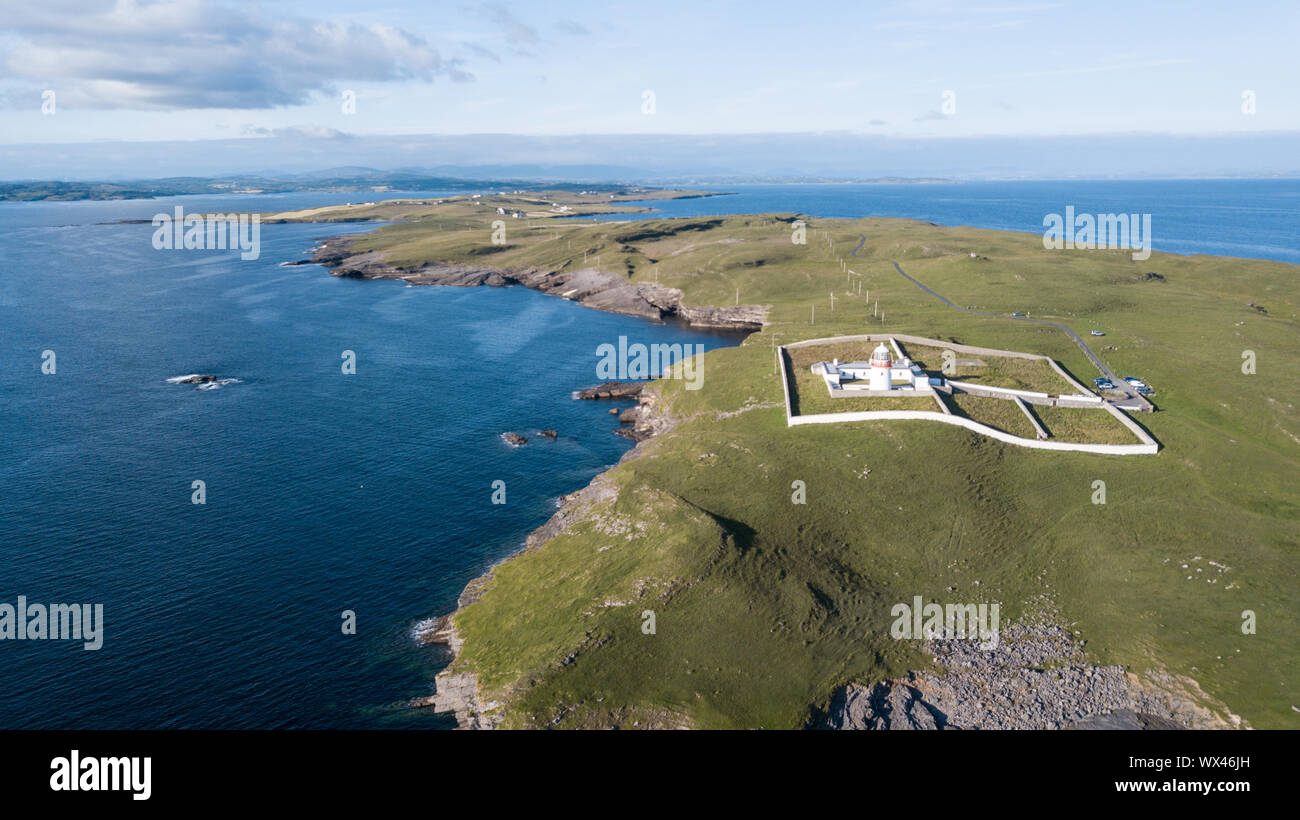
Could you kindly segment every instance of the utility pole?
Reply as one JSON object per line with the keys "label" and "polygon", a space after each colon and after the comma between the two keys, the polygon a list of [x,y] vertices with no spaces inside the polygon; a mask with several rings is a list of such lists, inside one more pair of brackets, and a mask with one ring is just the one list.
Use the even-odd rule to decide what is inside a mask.
{"label": "utility pole", "polygon": [[810,322],[815,325],[815,304],[811,306],[811,317]]}
{"label": "utility pole", "polygon": [[830,294],[831,308],[832,313],[834,310],[834,295],[833,290]]}

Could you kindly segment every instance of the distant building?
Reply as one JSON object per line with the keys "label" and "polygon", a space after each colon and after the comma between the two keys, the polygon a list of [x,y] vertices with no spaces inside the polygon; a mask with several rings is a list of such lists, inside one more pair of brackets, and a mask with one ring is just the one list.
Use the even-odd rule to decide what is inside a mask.
{"label": "distant building", "polygon": [[504,215],[506,212],[504,208],[502,207],[497,207],[496,209],[496,213],[500,215]]}

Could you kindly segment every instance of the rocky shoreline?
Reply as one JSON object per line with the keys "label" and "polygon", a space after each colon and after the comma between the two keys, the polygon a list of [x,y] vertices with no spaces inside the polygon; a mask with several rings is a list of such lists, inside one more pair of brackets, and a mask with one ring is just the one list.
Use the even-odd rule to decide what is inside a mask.
{"label": "rocky shoreline", "polygon": [[[494,729],[502,718],[495,702],[480,700],[476,675],[466,672],[450,672],[450,665],[435,677],[435,694],[412,702],[414,707],[432,707],[435,712],[453,714],[460,729]],[[586,487],[560,498],[559,509],[545,523],[527,536],[523,549],[505,558],[497,566],[525,552],[541,548],[551,539],[584,517],[588,507],[616,495],[617,491],[601,472]],[[640,442],[672,429],[678,421],[662,411],[659,391],[637,382],[635,394],[639,404],[625,412],[637,411],[631,419],[637,445],[620,457],[620,464],[639,456],[641,452]],[[456,610],[435,619],[430,627],[419,635],[421,642],[447,646],[454,662],[464,641],[455,629],[454,619],[457,613],[480,598],[486,590],[496,566],[471,580],[458,597]],[[600,390],[616,383],[608,383],[592,390]],[[626,394],[618,397],[631,398]]]}
{"label": "rocky shoreline", "polygon": [[413,285],[440,285],[466,287],[519,285],[574,301],[587,307],[659,321],[678,320],[692,326],[752,331],[762,330],[769,306],[747,305],[720,307],[685,305],[681,290],[652,283],[632,283],[619,274],[589,269],[547,271],[536,269],[514,270],[483,266],[430,263],[410,268],[389,266],[381,252],[354,252],[351,244],[367,235],[345,235],[327,239],[317,248],[311,258],[289,264],[323,264],[334,276],[367,279],[398,279]]}
{"label": "rocky shoreline", "polygon": [[[592,269],[549,271],[533,269],[518,271],[492,267],[449,264],[425,264],[411,269],[389,265],[381,252],[353,252],[352,244],[368,235],[358,234],[326,238],[308,259],[293,261],[287,265],[321,264],[334,276],[364,279],[398,279],[413,285],[441,285],[462,287],[519,285],[577,302],[586,307],[659,321],[680,320],[691,326],[754,332],[763,328],[769,306],[698,307],[683,304],[681,290],[648,283],[635,284],[616,274]],[[475,674],[444,671],[435,676],[435,695],[411,701],[412,707],[432,707],[436,712],[453,714],[460,729],[493,729],[502,717],[495,711],[498,704],[480,701]],[[574,398],[637,398],[638,406],[619,412],[620,423],[632,425],[615,431],[638,445],[623,455],[619,463],[638,456],[641,442],[674,426],[675,421],[659,411],[659,393],[643,383],[608,383],[576,393]],[[546,523],[528,535],[522,552],[537,549],[581,517],[590,502],[605,499],[614,492],[601,473],[585,487],[560,499],[560,508]],[[464,641],[455,629],[454,616],[483,595],[496,567],[470,581],[457,599],[457,610],[437,618],[419,636],[420,641],[448,646],[454,661]],[[508,443],[519,447],[528,439],[513,433]]]}

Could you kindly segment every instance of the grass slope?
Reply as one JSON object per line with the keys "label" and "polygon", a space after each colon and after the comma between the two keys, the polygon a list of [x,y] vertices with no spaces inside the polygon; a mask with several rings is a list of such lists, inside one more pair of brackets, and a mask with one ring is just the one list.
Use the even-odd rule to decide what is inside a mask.
{"label": "grass slope", "polygon": [[[509,246],[484,256],[493,215],[485,206],[458,205],[372,234],[362,244],[400,262],[474,262],[555,270],[591,266],[682,289],[690,305],[767,304],[771,324],[742,345],[705,354],[703,390],[664,379],[661,405],[683,421],[606,475],[619,493],[594,507],[580,525],[498,568],[487,593],[456,616],[465,644],[454,668],[478,673],[482,692],[502,704],[507,725],[796,727],[846,681],[880,679],[926,664],[914,645],[889,639],[890,605],[919,595],[942,602],[1002,601],[1004,620],[1040,594],[1050,595],[1095,661],[1186,675],[1257,727],[1295,727],[1299,702],[1300,417],[1294,363],[1300,355],[1295,266],[1271,262],[1159,254],[1138,263],[1121,251],[1044,251],[1037,236],[886,219],[808,219],[806,245],[791,243],[793,214],[598,223],[542,217],[508,221]],[[1093,347],[1118,373],[1142,376],[1157,389],[1160,412],[1138,418],[1164,445],[1155,458],[1027,451],[937,423],[877,422],[786,428],[772,345],[831,335],[889,331],[1051,356],[1081,381],[1097,375],[1075,344],[1058,330],[953,311],[896,274],[890,261],[955,302],[998,313],[1022,312],[1108,335]],[[1069,435],[1088,411],[1034,408],[1049,431]],[[1038,385],[1041,372],[1010,370],[996,374],[1007,386]],[[1258,635],[1241,633],[1243,610],[1257,613]],[[1258,357],[1258,375],[1240,371],[1247,349]],[[1106,504],[1091,503],[1098,479],[1106,483]],[[655,634],[641,631],[645,610],[655,612]],[[792,501],[796,480],[806,484],[806,504]],[[865,235],[861,259],[849,256]],[[871,317],[877,298],[885,320]]]}

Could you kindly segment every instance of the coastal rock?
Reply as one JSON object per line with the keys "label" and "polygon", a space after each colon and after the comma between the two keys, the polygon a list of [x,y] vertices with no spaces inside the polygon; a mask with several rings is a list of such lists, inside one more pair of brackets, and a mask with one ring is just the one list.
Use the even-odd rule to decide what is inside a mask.
{"label": "coastal rock", "polygon": [[635,423],[639,415],[640,405],[628,408],[619,414],[619,421],[622,423]]}
{"label": "coastal rock", "polygon": [[537,434],[542,437],[554,441],[556,440],[558,435],[555,430],[540,430]]}
{"label": "coastal rock", "polygon": [[432,263],[413,267],[397,267],[386,263],[383,253],[374,251],[354,253],[350,246],[360,235],[344,235],[325,240],[312,256],[310,262],[323,265],[335,276],[369,279],[399,279],[414,285],[442,285],[467,287],[520,285],[574,301],[591,308],[661,321],[671,318],[681,319],[692,325],[754,331],[763,328],[768,306],[748,305],[717,307],[683,305],[681,290],[652,283],[631,283],[621,274],[587,268],[573,270],[509,269],[477,265]]}
{"label": "coastal rock", "polygon": [[471,673],[442,673],[435,677],[436,692],[432,697],[434,711],[438,713],[451,713],[455,718],[460,729],[494,729],[500,718],[489,713],[479,701],[477,687],[477,676]]}
{"label": "coastal rock", "polygon": [[501,434],[501,438],[510,446],[517,447],[524,445],[528,440],[528,438],[513,432],[506,432]]}
{"label": "coastal rock", "polygon": [[615,434],[633,441],[638,442],[645,440],[651,437],[650,432],[630,428],[622,427],[614,431]]}
{"label": "coastal rock", "polygon": [[610,381],[594,387],[581,390],[575,394],[576,398],[583,399],[630,398],[638,396],[646,385],[646,382],[624,382]]}
{"label": "coastal rock", "polygon": [[208,391],[218,389],[226,385],[240,383],[240,379],[232,378],[221,378],[211,374],[191,374],[184,376],[173,377],[165,380],[168,384],[195,384],[198,391]]}
{"label": "coastal rock", "polygon": [[443,616],[433,620],[432,624],[427,628],[420,631],[417,638],[421,643],[430,644],[439,644],[448,646],[454,652],[459,650],[458,636],[455,630],[453,622],[450,616]]}

